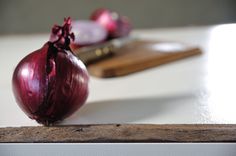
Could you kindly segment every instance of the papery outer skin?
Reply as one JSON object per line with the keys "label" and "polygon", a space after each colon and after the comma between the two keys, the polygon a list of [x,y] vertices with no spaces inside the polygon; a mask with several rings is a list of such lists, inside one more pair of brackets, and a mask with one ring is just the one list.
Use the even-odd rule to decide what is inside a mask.
{"label": "papery outer skin", "polygon": [[52,29],[51,32],[50,36],[49,41],[54,44],[54,46],[58,48],[58,49],[71,50],[69,46],[70,46],[71,40],[72,42],[75,38],[74,34],[75,33],[71,32],[72,27],[71,25],[72,21],[70,17],[66,18],[64,18],[64,22],[62,26],[57,25],[55,24]]}
{"label": "papery outer skin", "polygon": [[16,101],[20,107],[30,118],[34,118],[34,117],[33,113],[37,111],[38,107],[42,104],[47,91],[46,78],[46,69],[47,55],[48,45],[44,45],[41,49],[37,50],[23,58],[19,63],[15,69],[12,80],[12,86],[13,92],[15,96]]}
{"label": "papery outer skin", "polygon": [[56,57],[52,60],[54,63],[54,70],[49,73],[46,71],[48,67],[47,60],[48,51],[49,47],[49,41],[40,49],[26,56],[17,66],[14,72],[12,81],[13,87],[13,91],[17,102],[20,107],[30,118],[34,119],[40,123],[44,124],[53,123],[57,121],[62,120],[69,116],[81,107],[85,102],[87,98],[88,94],[88,85],[89,77],[86,69],[83,63],[79,60],[69,51],[58,51]]}

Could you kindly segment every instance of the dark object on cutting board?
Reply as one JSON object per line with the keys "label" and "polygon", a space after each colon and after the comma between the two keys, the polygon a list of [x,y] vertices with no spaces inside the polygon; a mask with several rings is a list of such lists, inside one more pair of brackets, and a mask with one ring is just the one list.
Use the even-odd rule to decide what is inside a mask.
{"label": "dark object on cutting board", "polygon": [[138,40],[134,40],[126,44],[120,48],[115,51],[112,56],[106,59],[101,60],[88,65],[87,67],[90,74],[97,77],[104,77],[102,78],[110,77],[114,77],[121,76],[140,71],[174,61],[195,55],[201,54],[201,50],[197,47],[182,43],[178,42],[170,42],[162,41],[158,42],[156,41]]}

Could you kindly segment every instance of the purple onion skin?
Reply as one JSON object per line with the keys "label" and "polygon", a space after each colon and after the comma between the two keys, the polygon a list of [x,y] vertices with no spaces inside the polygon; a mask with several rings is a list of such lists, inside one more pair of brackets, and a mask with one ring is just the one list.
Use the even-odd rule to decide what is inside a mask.
{"label": "purple onion skin", "polygon": [[13,74],[12,83],[13,92],[15,97],[16,101],[22,110],[26,113],[28,117],[35,120],[39,123],[41,123],[45,125],[49,125],[64,119],[72,114],[80,108],[85,102],[88,96],[88,88],[89,76],[85,66],[80,60],[75,57],[68,47],[68,42],[62,46],[62,42],[58,45],[58,40],[55,42],[48,41],[42,48],[31,53],[22,59],[17,66]]}
{"label": "purple onion skin", "polygon": [[108,32],[109,36],[109,38],[116,38],[128,36],[132,29],[131,23],[130,22],[128,18],[124,16],[119,15],[117,12],[114,12],[108,9],[100,8],[102,9],[98,9],[93,12],[90,18],[91,20],[95,21],[105,28]]}

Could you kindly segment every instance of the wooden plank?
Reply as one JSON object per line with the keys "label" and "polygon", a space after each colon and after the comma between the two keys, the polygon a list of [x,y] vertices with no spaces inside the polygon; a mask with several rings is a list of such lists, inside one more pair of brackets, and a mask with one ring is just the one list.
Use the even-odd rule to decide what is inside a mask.
{"label": "wooden plank", "polygon": [[236,142],[236,125],[217,125],[205,124],[201,125],[199,124],[177,125],[162,125],[140,124],[102,124],[98,125],[81,125],[59,126],[46,127],[42,126],[34,127],[16,127],[0,128],[0,142],[3,143],[5,142],[10,143],[101,143],[110,142],[114,143],[125,142],[142,142],[146,143],[151,142]]}

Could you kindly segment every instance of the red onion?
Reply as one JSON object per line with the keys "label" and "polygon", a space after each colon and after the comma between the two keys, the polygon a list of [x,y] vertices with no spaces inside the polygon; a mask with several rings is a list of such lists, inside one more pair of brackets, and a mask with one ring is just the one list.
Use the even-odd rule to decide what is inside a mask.
{"label": "red onion", "polygon": [[95,21],[101,25],[108,31],[109,35],[110,38],[114,38],[123,37],[129,35],[130,32],[132,28],[131,29],[131,25],[127,17],[119,15],[117,12],[114,12],[107,9],[98,9],[94,11],[91,16],[90,19]]}
{"label": "red onion", "polygon": [[106,29],[97,23],[93,21],[81,20],[77,20],[79,21],[73,21],[72,24],[72,32],[73,32],[75,36],[75,40],[73,42],[72,40],[71,46],[72,50],[77,49],[84,46],[87,46],[99,43],[105,40],[106,39],[108,34],[107,33]]}
{"label": "red onion", "polygon": [[65,118],[69,116],[81,107],[86,101],[88,94],[88,85],[89,77],[86,68],[82,62],[76,58],[74,54],[71,51],[69,45],[70,41],[74,39],[73,33],[70,33],[71,27],[71,19],[69,18],[64,21],[63,26],[55,25],[52,30],[50,41],[44,44],[43,47],[31,53],[22,59],[17,66],[13,74],[12,82],[13,90],[16,101],[20,107],[30,118],[35,120],[39,123],[46,125],[48,125]]}

